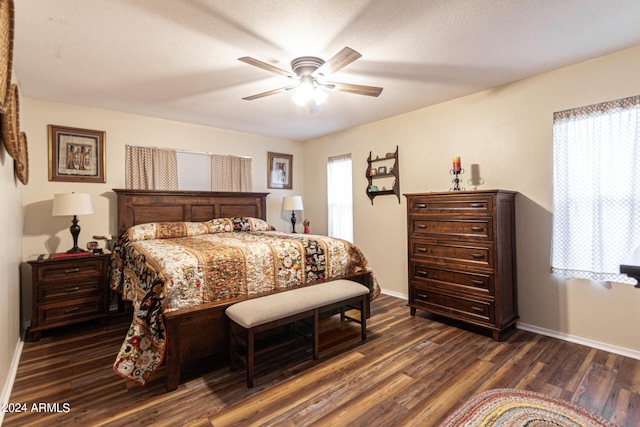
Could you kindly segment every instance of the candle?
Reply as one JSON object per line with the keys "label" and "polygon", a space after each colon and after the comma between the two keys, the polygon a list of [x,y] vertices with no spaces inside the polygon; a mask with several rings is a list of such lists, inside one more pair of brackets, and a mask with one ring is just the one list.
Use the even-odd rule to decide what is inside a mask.
{"label": "candle", "polygon": [[460,158],[461,157],[457,156],[453,158],[453,171],[456,172],[460,172],[461,170],[461,165]]}

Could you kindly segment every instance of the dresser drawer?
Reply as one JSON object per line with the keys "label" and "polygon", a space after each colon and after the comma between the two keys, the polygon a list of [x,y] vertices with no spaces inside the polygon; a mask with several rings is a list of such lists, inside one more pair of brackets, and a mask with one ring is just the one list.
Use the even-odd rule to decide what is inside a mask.
{"label": "dresser drawer", "polygon": [[408,213],[432,215],[468,215],[491,216],[493,212],[493,198],[488,195],[478,195],[466,194],[468,195],[411,197],[408,201]]}
{"label": "dresser drawer", "polygon": [[411,232],[417,236],[421,236],[431,238],[458,238],[489,241],[493,241],[492,222],[492,218],[473,219],[411,218]]}
{"label": "dresser drawer", "polygon": [[74,262],[73,260],[50,263],[40,265],[36,268],[37,272],[37,277],[36,279],[39,284],[57,282],[68,280],[76,281],[92,277],[102,277],[106,274],[104,261],[98,258],[94,259],[83,257],[81,262]]}
{"label": "dresser drawer", "polygon": [[481,301],[448,295],[438,293],[416,287],[411,287],[410,303],[427,311],[451,317],[485,323],[494,323],[493,315],[495,311],[492,302],[485,301]]}
{"label": "dresser drawer", "polygon": [[463,265],[471,267],[480,267],[492,269],[494,265],[493,256],[493,244],[476,244],[457,242],[444,242],[432,243],[425,241],[410,239],[409,244],[409,253],[411,258],[416,261],[425,261],[431,263],[450,266],[451,264]]}
{"label": "dresser drawer", "polygon": [[76,300],[65,301],[64,303],[52,303],[40,305],[38,311],[38,324],[52,326],[56,323],[61,323],[84,318],[103,316],[103,297],[97,297],[76,299]]}
{"label": "dresser drawer", "polygon": [[411,282],[423,288],[458,293],[467,293],[489,297],[494,295],[493,288],[493,273],[487,273],[465,272],[447,268],[435,268],[417,263],[411,264],[410,279]]}
{"label": "dresser drawer", "polygon": [[102,281],[98,279],[97,280],[93,280],[78,282],[70,281],[67,283],[60,283],[42,285],[38,286],[38,295],[37,299],[38,303],[45,303],[50,301],[75,299],[100,295],[104,292],[104,287]]}

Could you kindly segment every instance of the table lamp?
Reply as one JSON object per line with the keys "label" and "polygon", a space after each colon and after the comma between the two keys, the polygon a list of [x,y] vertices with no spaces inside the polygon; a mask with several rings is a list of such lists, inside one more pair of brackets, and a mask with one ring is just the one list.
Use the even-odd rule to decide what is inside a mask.
{"label": "table lamp", "polygon": [[291,211],[292,213],[291,219],[292,227],[292,232],[296,234],[295,228],[296,220],[295,213],[295,209],[300,211],[304,209],[303,207],[302,196],[286,196],[283,198],[282,209],[284,211]]}
{"label": "table lamp", "polygon": [[73,216],[72,223],[70,230],[73,240],[74,246],[66,253],[73,253],[86,252],[85,250],[78,247],[78,237],[81,229],[78,223],[77,215],[86,215],[94,213],[94,209],[91,194],[87,193],[65,193],[63,194],[54,194],[52,213],[53,216]]}

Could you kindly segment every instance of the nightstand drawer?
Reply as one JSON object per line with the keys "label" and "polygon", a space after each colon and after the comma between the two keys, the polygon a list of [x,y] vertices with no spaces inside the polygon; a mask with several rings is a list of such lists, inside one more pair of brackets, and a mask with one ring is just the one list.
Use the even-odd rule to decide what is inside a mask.
{"label": "nightstand drawer", "polygon": [[418,236],[423,236],[429,238],[457,238],[489,241],[493,241],[492,222],[492,218],[472,219],[466,219],[416,218],[411,220],[411,232]]}
{"label": "nightstand drawer", "polygon": [[37,266],[37,277],[36,279],[38,283],[49,283],[72,280],[76,281],[91,277],[102,277],[106,274],[105,267],[106,264],[103,259],[87,257],[83,257],[75,260],[68,260],[52,263]]}
{"label": "nightstand drawer", "polygon": [[59,303],[41,304],[38,311],[39,324],[45,324],[52,326],[56,323],[61,323],[84,318],[97,317],[103,314],[102,305],[103,307],[103,297],[95,297],[93,298],[85,298],[69,301],[65,301],[64,304]]}
{"label": "nightstand drawer", "polygon": [[453,242],[442,242],[434,243],[417,240],[410,240],[409,247],[411,258],[417,261],[426,261],[437,264],[448,265],[456,264],[471,267],[493,268],[493,246],[489,244],[485,245],[481,244],[472,244]]}
{"label": "nightstand drawer", "polygon": [[91,281],[84,281],[80,282],[70,281],[68,283],[50,284],[38,286],[38,303],[45,303],[58,300],[68,300],[86,297],[98,296],[104,293],[104,287],[102,281],[98,279]]}
{"label": "nightstand drawer", "polygon": [[408,213],[413,214],[438,215],[484,215],[491,216],[493,211],[493,200],[491,196],[481,195],[456,195],[456,197],[444,196],[425,196],[411,197],[408,201]]}

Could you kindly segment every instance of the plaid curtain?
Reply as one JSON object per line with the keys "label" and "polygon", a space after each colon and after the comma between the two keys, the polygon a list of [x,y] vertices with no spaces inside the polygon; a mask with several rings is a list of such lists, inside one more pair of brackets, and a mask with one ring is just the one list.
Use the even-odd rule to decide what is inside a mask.
{"label": "plaid curtain", "polygon": [[175,150],[151,147],[131,146],[126,144],[125,149],[125,184],[127,189],[171,190],[178,190],[177,156]]}
{"label": "plaid curtain", "polygon": [[251,158],[226,155],[221,155],[213,154],[211,157],[211,187],[212,191],[237,191],[248,192],[252,191],[252,181]]}

